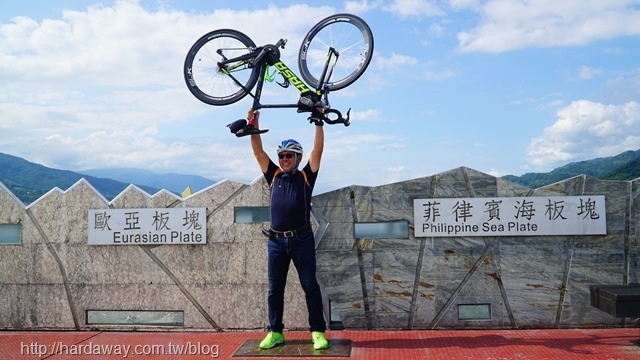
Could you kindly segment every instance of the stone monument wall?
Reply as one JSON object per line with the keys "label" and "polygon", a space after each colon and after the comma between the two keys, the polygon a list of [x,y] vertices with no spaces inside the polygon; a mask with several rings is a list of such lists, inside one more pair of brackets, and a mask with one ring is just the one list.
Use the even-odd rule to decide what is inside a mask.
{"label": "stone monument wall", "polygon": [[[314,228],[317,242],[318,276],[325,295],[326,316],[350,329],[523,328],[626,326],[628,319],[617,319],[589,305],[589,284],[625,284],[639,281],[638,246],[640,199],[639,181],[601,181],[584,175],[533,190],[464,167],[428,177],[374,187],[350,186],[313,197]],[[235,223],[234,212],[237,207],[268,207],[268,187],[261,177],[249,185],[223,181],[183,199],[165,190],[151,196],[133,185],[109,202],[84,179],[66,190],[54,189],[26,207],[0,182],[0,224],[21,224],[22,243],[0,245],[0,329],[134,329],[167,328],[162,325],[96,325],[87,320],[88,311],[174,311],[183,313],[183,324],[168,328],[200,330],[264,329],[267,323],[266,239],[261,232],[269,222]],[[469,237],[416,238],[410,230],[408,238],[354,239],[355,223],[406,220],[413,227],[413,198],[566,196],[591,194],[606,196],[607,235],[595,236]],[[170,207],[206,207],[207,244],[195,245],[88,245],[88,210],[93,209],[165,208]],[[291,265],[286,294],[285,326],[290,329],[307,329],[306,304],[295,270]],[[492,310],[490,319],[460,320],[456,309],[459,304],[485,304]]]}

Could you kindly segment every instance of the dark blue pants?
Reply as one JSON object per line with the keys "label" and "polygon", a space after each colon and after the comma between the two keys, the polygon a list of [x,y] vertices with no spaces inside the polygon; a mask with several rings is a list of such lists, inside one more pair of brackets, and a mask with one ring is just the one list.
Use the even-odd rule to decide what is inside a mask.
{"label": "dark blue pants", "polygon": [[282,332],[284,328],[283,320],[285,287],[290,263],[292,260],[299,275],[299,280],[304,291],[308,312],[308,319],[310,331],[326,331],[326,325],[323,314],[322,298],[319,285],[316,278],[315,242],[313,232],[309,229],[292,237],[272,236],[268,242],[268,269],[269,291],[268,297],[269,325],[269,331]]}

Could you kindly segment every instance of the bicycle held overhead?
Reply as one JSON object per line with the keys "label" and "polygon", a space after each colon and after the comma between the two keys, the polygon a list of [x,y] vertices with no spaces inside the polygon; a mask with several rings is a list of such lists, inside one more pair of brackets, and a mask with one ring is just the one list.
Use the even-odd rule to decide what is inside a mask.
{"label": "bicycle held overhead", "polygon": [[[248,95],[253,98],[252,109],[271,108],[296,108],[298,112],[310,112],[309,121],[313,123],[343,124],[349,126],[350,108],[344,118],[340,111],[331,107],[328,96],[331,91],[342,89],[354,83],[367,69],[373,54],[373,35],[367,23],[358,16],[351,14],[334,14],[320,21],[305,36],[298,52],[299,76],[280,59],[280,50],[285,48],[287,40],[282,38],[274,44],[256,46],[253,40],[242,32],[231,29],[220,29],[209,32],[196,41],[186,56],[183,73],[188,89],[198,99],[210,105],[221,106],[234,103]],[[283,88],[294,87],[300,93],[297,102],[289,104],[266,104],[261,102],[262,90],[265,82],[275,82]],[[254,127],[251,121],[240,119],[227,125],[237,137],[269,131]],[[281,81],[276,80],[276,75],[281,75]]]}

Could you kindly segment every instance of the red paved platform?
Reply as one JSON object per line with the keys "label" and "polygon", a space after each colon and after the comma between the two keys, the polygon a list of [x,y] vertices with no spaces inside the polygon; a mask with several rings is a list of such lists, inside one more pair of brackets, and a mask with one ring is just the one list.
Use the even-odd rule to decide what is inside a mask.
{"label": "red paved platform", "polygon": [[[323,360],[334,359],[401,360],[422,359],[536,359],[601,359],[640,360],[640,327],[607,329],[477,330],[387,331],[327,331],[327,339],[351,339],[352,346],[349,358],[316,357]],[[84,332],[10,331],[0,331],[0,359],[47,359],[51,360],[96,359],[179,359],[194,360],[211,358],[245,360],[265,359],[267,357],[233,357],[234,353],[248,340],[262,339],[264,332],[113,332],[89,331]],[[310,338],[307,332],[297,331],[285,333],[287,340],[301,340]],[[285,359],[315,358],[300,356]]]}

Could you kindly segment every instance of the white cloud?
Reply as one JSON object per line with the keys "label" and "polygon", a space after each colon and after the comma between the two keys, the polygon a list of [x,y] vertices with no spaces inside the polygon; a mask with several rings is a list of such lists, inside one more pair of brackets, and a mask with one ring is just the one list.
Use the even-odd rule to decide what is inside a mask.
{"label": "white cloud", "polygon": [[386,171],[391,172],[400,172],[405,170],[405,166],[401,165],[402,166],[394,167],[390,167],[386,169]]}
{"label": "white cloud", "polygon": [[506,175],[513,174],[513,172],[509,170],[500,169],[494,168],[492,168],[486,172],[489,174],[495,177],[501,177]]}
{"label": "white cloud", "polygon": [[[0,54],[13,54],[2,56],[0,64],[0,76],[14,75],[26,80],[60,79],[67,83],[90,83],[101,86],[112,85],[138,87],[173,83],[181,78],[180,70],[186,52],[197,38],[215,28],[235,28],[247,34],[256,42],[273,42],[284,36],[298,39],[320,18],[334,11],[328,7],[313,8],[313,12],[317,17],[299,15],[311,13],[311,8],[305,4],[282,9],[272,7],[251,13],[221,9],[203,15],[190,15],[182,11],[162,9],[152,12],[146,10],[135,1],[116,1],[112,7],[94,5],[83,11],[64,11],[61,19],[46,19],[40,23],[25,17],[14,18],[10,24],[0,24]],[[261,20],[267,18],[277,18],[281,20],[264,27]],[[282,56],[295,55],[295,51],[291,51]]]}
{"label": "white cloud", "polygon": [[594,41],[610,39],[617,36],[640,35],[640,11],[637,0],[587,1],[576,0],[572,1],[542,0],[519,1],[489,0],[481,9],[482,21],[475,29],[458,33],[459,46],[460,50],[466,52],[476,51],[497,53],[527,47],[539,47],[584,45]]}
{"label": "white cloud", "polygon": [[599,69],[586,66],[583,66],[579,69],[578,74],[578,78],[582,80],[588,80],[593,78],[597,76],[603,72]]}
{"label": "white cloud", "polygon": [[476,0],[448,0],[448,5],[455,10],[477,10],[481,7],[482,3]]}
{"label": "white cloud", "polygon": [[[375,61],[376,68],[388,71],[398,69],[415,69],[421,63],[417,58],[410,56],[394,53],[392,53],[390,57],[382,57],[378,56]],[[451,78],[458,75],[455,71],[449,69],[439,70],[440,71],[428,70],[422,72],[424,78],[431,80],[441,80]],[[413,73],[409,76],[414,77]]]}
{"label": "white cloud", "polygon": [[444,10],[437,5],[432,1],[424,0],[394,0],[388,5],[382,7],[384,10],[400,17],[423,17],[444,16],[445,14]]}
{"label": "white cloud", "polygon": [[[490,114],[513,105],[506,100],[497,107],[489,101],[466,106],[459,99],[476,100],[473,94],[508,88],[503,72],[477,71],[508,57],[451,54],[456,42],[451,33],[467,28],[467,51],[490,51],[528,46],[546,46],[555,39],[572,44],[610,34],[619,38],[615,41],[598,43],[571,57],[575,64],[560,56],[550,60],[550,69],[567,69],[565,78],[521,71],[522,92],[514,90],[522,116],[530,118],[528,110],[566,107],[566,112],[578,105],[561,101],[601,95],[599,103],[627,104],[640,98],[640,72],[624,64],[635,49],[619,37],[636,31],[628,19],[639,18],[630,1],[504,1],[444,0],[432,1],[352,0],[333,6],[294,5],[290,6],[237,2],[227,9],[202,5],[198,11],[190,10],[196,3],[140,1],[109,1],[87,8],[56,1],[56,8],[75,6],[76,11],[57,12],[42,20],[16,16],[0,24],[0,150],[57,168],[79,170],[88,167],[140,167],[159,171],[186,172],[218,179],[222,176],[235,181],[253,180],[260,175],[246,138],[236,139],[224,125],[245,115],[250,98],[229,106],[215,107],[202,104],[186,90],[181,71],[185,54],[196,39],[215,28],[236,28],[261,45],[284,37],[290,40],[281,55],[290,66],[295,64],[301,38],[318,20],[343,9],[363,15],[374,31],[376,44],[373,64],[354,85],[331,94],[331,104],[344,113],[351,107],[352,126],[325,126],[326,140],[321,186],[334,186],[368,182],[383,183],[390,179],[447,170],[473,160],[463,154],[479,156],[505,144],[488,142],[479,150],[475,142],[499,131],[490,124],[461,133],[451,119],[474,118],[463,113]],[[543,132],[530,121],[522,132],[514,129],[511,141],[526,145],[533,130],[550,155],[540,159],[541,165],[584,156],[576,149],[579,139],[574,115],[558,113],[558,122],[570,122],[566,134],[558,135],[560,126]],[[294,137],[310,148],[314,128],[303,115],[289,109],[264,109],[260,125],[271,130],[262,138],[266,150],[272,154],[280,139]],[[613,116],[598,115],[591,110],[606,106],[589,102],[584,116],[592,117],[591,132],[581,131],[603,152],[617,153],[616,146],[633,147],[639,123],[628,124]],[[272,84],[264,88],[263,101],[270,103],[287,103],[298,94]],[[496,157],[494,169],[518,168],[509,161],[521,161],[525,150],[523,146]],[[458,75],[461,86],[433,86],[432,80],[447,80]],[[580,77],[605,81],[585,81],[579,86],[566,86],[566,80]],[[528,68],[527,59],[512,64]],[[599,31],[590,37],[585,25]],[[590,25],[601,17],[603,27]],[[35,14],[22,8],[13,12]],[[474,88],[476,80],[481,81],[480,88]],[[623,106],[612,106],[621,113]]]}
{"label": "white cloud", "polygon": [[[382,121],[381,114],[380,110],[376,109],[368,109],[363,111],[353,112],[351,114],[351,121],[360,122],[378,122]],[[344,113],[343,116],[347,116]]]}
{"label": "white cloud", "polygon": [[580,100],[557,112],[558,118],[554,124],[546,128],[540,136],[532,139],[528,148],[528,156],[529,162],[539,169],[546,170],[568,162],[615,155],[627,150],[636,150],[640,148],[640,104],[632,101],[622,105],[607,105],[584,100]]}
{"label": "white cloud", "polygon": [[395,53],[392,53],[390,57],[382,57],[378,56],[375,60],[376,66],[378,68],[387,70],[392,69],[403,67],[407,65],[415,65],[419,63],[418,59],[414,57]]}
{"label": "white cloud", "polygon": [[381,0],[372,1],[364,0],[358,1],[346,1],[344,7],[344,11],[348,13],[359,14],[369,11],[376,8],[382,4]]}
{"label": "white cloud", "polygon": [[[38,154],[31,154],[28,158],[54,168],[68,168],[71,163],[74,169],[80,170],[94,168],[141,167],[162,172],[172,168],[171,172],[198,174],[212,178],[219,178],[220,174],[227,174],[234,180],[250,181],[254,175],[260,175],[252,158],[238,156],[238,154],[251,155],[246,143],[240,142],[227,144],[212,142],[208,138],[202,137],[188,140],[165,138],[159,135],[156,127],[150,127],[142,130],[118,130],[93,132],[84,137],[73,137],[61,134],[52,134],[38,144]],[[211,161],[215,158],[222,158],[228,161]],[[40,159],[43,154],[47,155]]]}
{"label": "white cloud", "polygon": [[[370,133],[368,134],[362,134],[352,135],[346,136],[342,138],[334,140],[326,140],[329,142],[334,142],[343,146],[358,145],[376,144],[394,140],[394,136],[390,135],[382,135]],[[333,145],[328,147],[330,148],[335,147],[337,150],[340,147]]]}
{"label": "white cloud", "polygon": [[[182,71],[184,57],[191,45],[202,35],[216,28],[233,28],[248,34],[257,44],[275,41],[283,36],[295,45],[282,52],[283,59],[296,58],[299,41],[315,22],[336,11],[330,6],[297,5],[281,8],[270,6],[253,12],[219,9],[204,13],[188,13],[163,7],[153,10],[144,9],[137,1],[115,1],[112,6],[94,5],[80,11],[64,10],[60,18],[38,21],[25,17],[16,17],[0,25],[0,150],[55,168],[79,170],[91,167],[137,167],[165,171],[193,173],[218,179],[222,173],[234,180],[251,179],[260,173],[253,162],[238,153],[251,154],[246,142],[241,142],[227,132],[225,125],[244,112],[233,105],[222,108],[208,106],[198,101],[186,91]],[[266,27],[262,26],[264,19],[280,19]]]}
{"label": "white cloud", "polygon": [[606,82],[604,87],[607,95],[611,98],[621,102],[630,101],[634,101],[640,98],[640,68],[634,68],[628,70],[619,72]]}
{"label": "white cloud", "polygon": [[435,81],[445,80],[450,78],[457,77],[458,75],[455,70],[447,69],[442,69],[444,70],[434,71],[430,70],[426,71],[423,72],[423,77],[429,80],[437,80]]}
{"label": "white cloud", "polygon": [[379,146],[375,149],[386,151],[401,150],[406,148],[407,147],[405,143],[396,141],[394,142],[390,142]]}
{"label": "white cloud", "polygon": [[528,97],[526,98],[513,100],[512,103],[516,105],[531,104],[537,104],[537,108],[541,109],[546,108],[557,108],[562,105],[564,101],[562,99],[565,94],[559,93],[550,93],[537,97]]}

